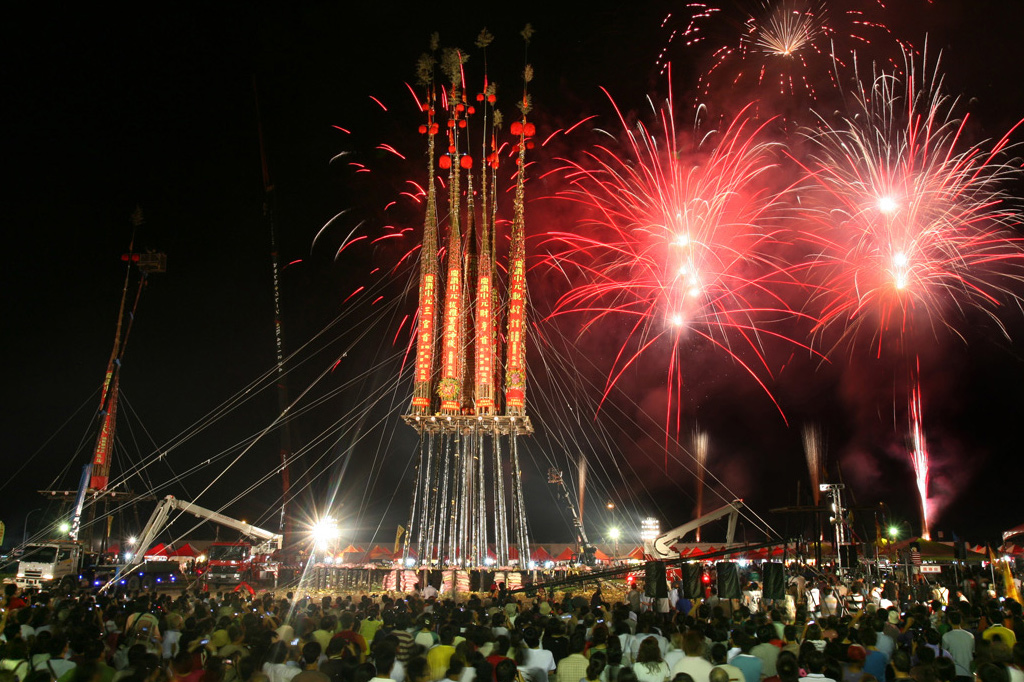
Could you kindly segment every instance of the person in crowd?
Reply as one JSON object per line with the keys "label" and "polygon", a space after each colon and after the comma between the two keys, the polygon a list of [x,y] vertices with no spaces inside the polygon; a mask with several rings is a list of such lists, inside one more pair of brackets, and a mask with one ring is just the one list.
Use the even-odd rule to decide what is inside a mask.
{"label": "person in crowd", "polygon": [[632,668],[639,682],[665,682],[669,679],[671,671],[663,659],[658,640],[653,636],[648,636],[640,642],[635,662]]}

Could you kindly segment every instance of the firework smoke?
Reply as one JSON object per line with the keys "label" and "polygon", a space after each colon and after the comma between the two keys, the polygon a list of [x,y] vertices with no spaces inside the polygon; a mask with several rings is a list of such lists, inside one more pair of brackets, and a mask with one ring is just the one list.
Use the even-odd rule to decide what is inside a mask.
{"label": "firework smoke", "polygon": [[[706,467],[709,448],[709,437],[707,432],[695,429],[693,435],[693,454],[696,465],[696,509],[694,517],[698,518],[703,515],[704,511],[703,504],[703,497],[705,482]],[[700,542],[701,534],[701,530],[699,526],[696,530],[696,542]]]}

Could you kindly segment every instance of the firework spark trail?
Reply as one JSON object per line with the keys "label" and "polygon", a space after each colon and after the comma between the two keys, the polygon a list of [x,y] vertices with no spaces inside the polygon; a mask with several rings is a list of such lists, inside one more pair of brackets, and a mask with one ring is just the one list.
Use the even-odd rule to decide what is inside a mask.
{"label": "firework spark trail", "polygon": [[962,320],[970,309],[983,311],[1007,334],[996,313],[1006,300],[1021,301],[1015,290],[1022,280],[1022,241],[1007,229],[1021,224],[1020,205],[1004,190],[1008,183],[1021,177],[1020,167],[1004,159],[1012,130],[987,147],[964,142],[966,120],[953,117],[956,102],[944,95],[937,67],[931,79],[917,83],[913,63],[909,61],[905,78],[880,73],[854,94],[854,112],[831,127],[821,118],[822,129],[806,133],[814,149],[810,165],[803,166],[821,191],[813,217],[821,229],[808,231],[818,237],[816,265],[827,268],[818,332],[837,326],[850,341],[870,319],[876,353],[881,356],[885,334],[895,331],[900,345],[912,327],[950,330],[958,334],[952,312]]}
{"label": "firework spark trail", "polygon": [[[583,332],[613,316],[629,319],[631,328],[612,365],[602,402],[623,373],[654,348],[669,346],[666,426],[680,428],[682,375],[685,349],[694,338],[704,339],[744,368],[774,401],[762,375],[772,371],[763,346],[768,336],[802,345],[770,329],[771,322],[794,317],[780,290],[796,283],[785,265],[769,254],[776,243],[776,231],[765,226],[778,206],[778,195],[764,189],[765,177],[775,166],[776,144],[764,141],[765,122],[754,126],[744,112],[722,132],[706,134],[694,150],[683,150],[677,140],[671,97],[659,112],[660,136],[641,124],[632,129],[616,106],[625,134],[624,151],[601,145],[586,153],[582,161],[566,161],[565,176],[570,188],[560,196],[579,203],[592,217],[581,223],[587,230],[549,233],[543,237],[550,254],[547,263],[564,271],[566,264],[572,264],[580,278],[557,302],[552,315],[584,314]],[[740,347],[754,353],[750,359]]]}
{"label": "firework spark trail", "polygon": [[918,380],[912,388],[910,402],[910,413],[911,449],[909,453],[915,476],[915,481],[920,505],[922,530],[921,535],[925,540],[930,540],[931,510],[928,500],[929,468],[930,464],[928,451],[923,430],[922,419],[922,405],[921,388]]}
{"label": "firework spark trail", "polygon": [[[730,89],[745,90],[764,87],[786,96],[800,96],[815,100],[823,87],[836,89],[835,67],[846,67],[855,51],[869,50],[881,61],[892,64],[894,57],[909,46],[896,38],[885,23],[886,5],[879,0],[856,6],[822,0],[747,0],[732,4],[691,2],[679,19],[666,18],[661,25],[671,32],[655,63],[665,71],[668,67],[671,44],[679,39],[688,47],[703,44],[710,48],[710,65],[700,77],[698,92],[703,98]],[[685,28],[674,28],[685,20]]]}
{"label": "firework spark trail", "polygon": [[[817,240],[813,269],[824,268],[819,301],[821,313],[814,333],[824,335],[838,330],[832,350],[848,344],[851,354],[859,339],[869,336],[877,358],[891,348],[910,365],[919,333],[928,332],[936,338],[944,329],[966,342],[959,327],[967,324],[973,311],[983,313],[1009,338],[999,315],[1007,301],[1020,306],[1019,286],[1024,275],[1021,239],[1010,231],[1021,224],[1020,204],[1005,189],[1012,181],[1021,179],[1020,161],[1008,161],[1009,136],[1021,123],[993,142],[968,144],[965,140],[966,118],[955,118],[956,101],[944,95],[939,68],[919,81],[912,57],[908,57],[904,77],[877,72],[869,81],[860,80],[853,97],[853,112],[831,127],[823,117],[818,130],[806,133],[814,151],[806,171],[820,191],[818,197],[804,196],[816,209],[808,214],[818,225],[804,234]],[[910,407],[912,459],[922,512],[922,535],[928,535],[930,512],[927,497],[929,455],[923,436],[919,366],[913,372]]]}
{"label": "firework spark trail", "polygon": [[823,467],[822,439],[820,429],[815,425],[808,425],[804,427],[802,435],[806,459],[810,477],[812,495],[815,506],[820,505],[820,485],[822,481]]}

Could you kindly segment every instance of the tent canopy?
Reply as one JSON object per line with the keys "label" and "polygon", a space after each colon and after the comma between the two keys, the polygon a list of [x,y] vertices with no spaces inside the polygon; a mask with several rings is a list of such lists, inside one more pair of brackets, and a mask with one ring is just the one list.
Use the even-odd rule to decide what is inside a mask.
{"label": "tent canopy", "polygon": [[[900,551],[908,549],[911,544],[918,544],[922,560],[937,561],[953,561],[956,557],[955,548],[950,544],[919,538],[913,538],[896,543],[894,547]],[[985,554],[968,549],[966,549],[966,559],[974,561],[982,561],[988,558]]]}
{"label": "tent canopy", "polygon": [[372,561],[375,560],[380,560],[384,559],[389,560],[395,558],[391,551],[380,545],[375,545],[367,554],[367,559]]}
{"label": "tent canopy", "polygon": [[183,545],[175,549],[171,556],[176,557],[194,558],[199,555],[196,551],[188,542]]}
{"label": "tent canopy", "polygon": [[536,562],[544,562],[553,560],[552,556],[543,546],[539,546],[531,551],[531,559]]}
{"label": "tent canopy", "polygon": [[1002,533],[1002,540],[1006,541],[1010,538],[1016,535],[1024,535],[1024,523],[1021,524]]}
{"label": "tent canopy", "polygon": [[170,556],[170,549],[162,543],[159,543],[144,553],[144,557],[161,557],[166,558]]}
{"label": "tent canopy", "polygon": [[555,557],[555,560],[560,562],[571,561],[575,555],[571,548],[567,546],[564,550]]}

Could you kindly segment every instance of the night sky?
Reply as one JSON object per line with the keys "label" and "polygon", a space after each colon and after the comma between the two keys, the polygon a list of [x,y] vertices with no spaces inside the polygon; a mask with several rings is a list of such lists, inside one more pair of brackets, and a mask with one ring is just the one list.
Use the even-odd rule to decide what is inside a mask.
{"label": "night sky", "polygon": [[[6,436],[0,517],[7,525],[6,546],[19,539],[27,510],[44,509],[30,517],[30,531],[57,516],[33,491],[74,488],[94,437],[91,422],[113,337],[133,211],[138,204],[146,217],[135,247],[166,252],[169,271],[153,277],[142,298],[123,368],[119,466],[126,467],[170,442],[274,365],[272,281],[256,112],[258,94],[274,196],[281,264],[282,284],[286,351],[295,351],[341,314],[345,317],[298,359],[288,384],[293,398],[312,385],[305,404],[324,400],[293,423],[295,445],[312,444],[304,460],[312,481],[299,503],[307,511],[337,484],[336,509],[353,538],[388,542],[407,514],[412,476],[406,466],[415,445],[411,430],[385,417],[388,406],[365,409],[365,397],[389,382],[392,370],[362,371],[401,349],[416,302],[401,269],[377,306],[345,300],[358,286],[381,280],[372,268],[392,266],[411,243],[336,251],[351,229],[376,237],[389,220],[420,228],[422,217],[381,212],[409,178],[423,183],[421,122],[406,89],[431,32],[440,31],[442,44],[469,48],[484,25],[497,37],[489,52],[490,77],[516,93],[524,57],[519,31],[527,21],[537,30],[529,49],[539,139],[592,113],[601,117],[590,127],[617,128],[603,85],[626,112],[644,110],[644,96],[666,92],[654,60],[669,34],[661,19],[684,12],[686,2],[591,3],[586,9],[532,2],[401,6],[382,2],[353,10],[350,3],[209,3],[111,13],[92,7],[63,12],[33,5],[5,23],[6,258],[3,273],[8,389],[0,425]],[[770,386],[788,422],[747,375],[719,357],[701,358],[689,373],[684,434],[696,419],[711,435],[710,469],[781,531],[786,521],[767,510],[808,501],[807,474],[799,433],[804,423],[817,422],[825,434],[829,478],[846,482],[858,507],[887,503],[891,517],[917,527],[912,473],[898,446],[904,438],[892,366],[859,351],[824,364],[798,356],[785,363]],[[925,428],[935,456],[933,492],[946,502],[934,528],[983,542],[1024,520],[1014,508],[1022,477],[1018,427],[1024,379],[1024,314],[1008,305],[1001,315],[1014,341],[1001,338],[994,326],[969,317],[965,341],[934,337],[919,347],[925,382]],[[938,0],[886,15],[893,33],[942,56],[949,89],[972,115],[971,140],[1000,135],[1024,115],[1024,68],[1015,47],[1024,26],[1024,8],[1007,1]],[[632,372],[596,419],[614,448],[588,454],[587,522],[598,539],[612,522],[631,530],[648,513],[671,525],[688,519],[693,509],[692,477],[666,458],[654,421],[664,414],[664,364]],[[168,484],[198,463],[259,433],[275,419],[276,396],[266,390],[129,483],[191,499],[239,453]],[[570,540],[570,525],[543,476],[550,463],[570,470],[576,454],[561,451],[564,440],[539,433],[525,469],[531,526],[540,541]],[[274,432],[257,442],[199,501],[216,508],[276,465],[278,448]],[[274,528],[279,483],[273,478],[229,506],[226,513]],[[580,374],[599,382],[619,329],[613,326],[578,344]],[[532,183],[527,225],[532,236],[569,213],[545,199],[559,188],[549,179]],[[672,44],[677,99],[694,84],[703,54]],[[341,443],[315,440],[336,418],[353,420]],[[571,434],[595,424],[589,398],[580,401],[578,424],[561,424]],[[411,157],[405,163],[377,147],[384,141]],[[538,305],[546,305],[543,277],[530,290]],[[343,209],[349,211],[315,242],[319,229]],[[537,176],[557,164],[538,152]],[[550,431],[561,417],[534,420]],[[394,400],[407,405],[408,383]],[[373,170],[357,175],[350,160]]]}

